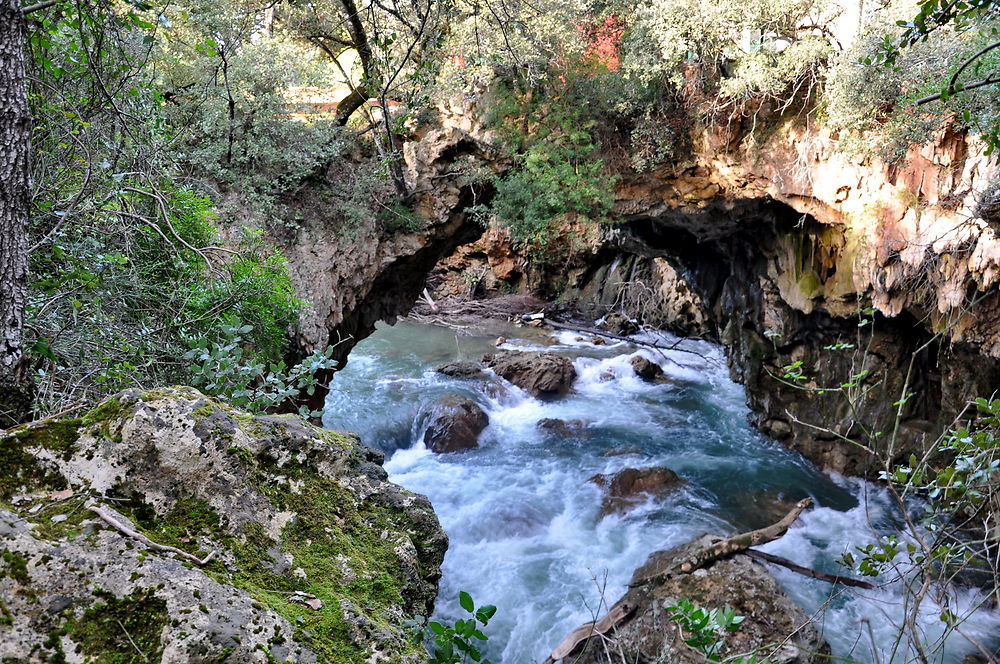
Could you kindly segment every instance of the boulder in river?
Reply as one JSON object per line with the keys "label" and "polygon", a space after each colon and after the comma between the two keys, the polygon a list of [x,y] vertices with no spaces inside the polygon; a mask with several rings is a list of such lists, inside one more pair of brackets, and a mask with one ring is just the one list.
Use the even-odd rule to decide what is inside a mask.
{"label": "boulder in river", "polygon": [[573,436],[578,436],[586,432],[587,426],[585,422],[579,419],[566,420],[555,418],[542,418],[536,424],[537,428],[547,434],[566,437]]}
{"label": "boulder in river", "polygon": [[664,373],[662,367],[658,364],[641,355],[637,355],[631,358],[630,363],[636,375],[645,380],[650,381],[656,381],[664,378]]}
{"label": "boulder in river", "polygon": [[626,336],[636,334],[640,329],[638,323],[619,312],[612,312],[605,316],[599,327],[615,334]]}
{"label": "boulder in river", "polygon": [[483,377],[484,373],[480,365],[474,362],[464,361],[448,362],[435,368],[436,372],[452,377],[467,379],[474,379]]}
{"label": "boulder in river", "polygon": [[143,392],[132,390],[106,400],[80,417],[21,426],[0,433],[0,661],[144,661],[171,664],[298,662],[422,661],[422,648],[411,640],[403,620],[432,613],[447,540],[427,499],[387,482],[380,453],[361,444],[356,436],[313,427],[297,416],[256,416],[238,411],[189,387]]}
{"label": "boulder in river", "polygon": [[479,434],[489,425],[489,417],[478,404],[467,398],[455,395],[448,395],[433,406],[423,440],[428,449],[438,453],[456,452],[477,447]]}
{"label": "boulder in river", "polygon": [[695,570],[683,571],[684,563],[722,538],[706,535],[677,548],[654,553],[634,574],[628,591],[597,624],[580,628],[584,637],[600,632],[602,636],[580,641],[575,648],[559,646],[567,651],[561,661],[577,664],[619,664],[623,662],[668,662],[678,664],[704,664],[708,659],[683,641],[691,635],[682,632],[670,608],[683,598],[707,609],[721,609],[728,606],[744,619],[737,630],[721,636],[724,644],[719,654],[722,660],[741,653],[754,653],[759,659],[781,664],[817,664],[829,660],[829,647],[804,612],[784,592],[762,564],[743,554],[732,555]]}
{"label": "boulder in river", "polygon": [[602,514],[622,513],[639,504],[648,496],[664,496],[684,485],[685,481],[669,468],[656,466],[638,469],[628,468],[613,474],[597,474],[587,479],[604,489],[606,493],[602,506]]}
{"label": "boulder in river", "polygon": [[565,395],[569,391],[576,376],[575,368],[569,359],[553,353],[509,351],[501,351],[483,356],[483,362],[500,376],[537,397],[552,397]]}

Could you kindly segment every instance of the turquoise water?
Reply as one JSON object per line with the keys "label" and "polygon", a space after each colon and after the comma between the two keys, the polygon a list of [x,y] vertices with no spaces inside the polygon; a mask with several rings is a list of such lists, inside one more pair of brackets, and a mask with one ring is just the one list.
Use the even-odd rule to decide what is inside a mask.
{"label": "turquoise water", "polygon": [[[458,618],[457,593],[465,589],[480,603],[496,604],[499,612],[490,625],[487,654],[496,663],[541,662],[568,632],[619,598],[632,573],[651,552],[677,545],[703,532],[733,533],[773,523],[801,498],[811,495],[817,507],[806,513],[787,536],[762,548],[816,569],[838,573],[836,559],[853,545],[869,542],[898,525],[885,492],[865,482],[821,473],[804,459],[756,433],[747,423],[743,389],[729,380],[720,349],[705,342],[684,341],[678,350],[661,353],[620,343],[599,346],[577,341],[574,333],[551,335],[529,328],[500,327],[472,336],[443,328],[404,323],[381,329],[356,347],[346,368],[335,376],[324,419],[328,427],[358,431],[365,442],[386,452],[390,480],[429,497],[452,543],[445,560],[437,618]],[[902,615],[902,597],[896,587],[831,595],[831,585],[780,569],[773,570],[783,587],[808,611],[821,610],[820,624],[836,655],[868,662],[889,661],[893,635]],[[432,368],[447,361],[476,359],[492,349],[499,334],[510,340],[503,348],[548,349],[573,358],[579,376],[570,395],[556,401],[539,401],[501,379],[470,381],[438,375]],[[477,449],[450,455],[431,454],[420,441],[428,408],[445,394],[461,394],[478,402],[491,417]],[[600,490],[586,479],[594,474],[655,465],[668,466],[686,480],[684,489],[620,515],[600,516]],[[635,377],[628,360],[638,352],[662,365],[668,380],[662,384],[650,384]],[[967,635],[987,641],[1000,630],[997,614],[981,611],[962,626]],[[541,418],[580,419],[586,426],[575,435],[559,437],[542,433],[535,425]],[[958,636],[950,640],[946,660],[957,660],[972,647]],[[936,605],[929,605],[925,628],[930,639],[939,629]],[[974,606],[975,595],[960,592],[953,599],[962,606]]]}

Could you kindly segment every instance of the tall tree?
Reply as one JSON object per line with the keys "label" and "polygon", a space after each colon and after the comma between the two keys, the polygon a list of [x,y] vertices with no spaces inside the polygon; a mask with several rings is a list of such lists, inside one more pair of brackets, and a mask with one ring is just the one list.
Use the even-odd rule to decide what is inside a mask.
{"label": "tall tree", "polygon": [[25,20],[20,3],[16,0],[0,0],[0,427],[21,421],[31,410],[32,392],[23,343],[24,310],[26,305],[28,264],[27,249],[29,187],[29,165],[31,121],[28,105],[26,87]]}

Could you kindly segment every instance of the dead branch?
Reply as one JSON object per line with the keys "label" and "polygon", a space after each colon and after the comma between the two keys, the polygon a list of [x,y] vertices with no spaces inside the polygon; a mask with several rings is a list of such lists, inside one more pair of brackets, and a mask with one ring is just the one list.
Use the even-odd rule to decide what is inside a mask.
{"label": "dead branch", "polygon": [[637,339],[633,336],[621,335],[604,330],[554,321],[545,317],[542,322],[553,328],[579,332],[585,334],[602,336],[623,341],[655,350],[666,359],[672,361],[663,351],[675,351],[692,354],[710,362],[715,362],[712,358],[707,357],[703,354],[693,350],[680,347],[681,343],[686,340],[682,338],[667,346]]}
{"label": "dead branch", "polygon": [[790,570],[809,577],[837,584],[865,589],[873,589],[876,587],[871,583],[849,577],[845,577],[825,573],[798,565],[787,559],[768,553],[748,548],[744,553],[751,558],[782,566]]}
{"label": "dead branch", "polygon": [[156,543],[124,523],[117,518],[118,515],[101,506],[92,506],[88,508],[109,525],[125,535],[137,540],[146,546],[157,551],[173,553],[191,562],[200,566],[206,565],[216,556],[217,552],[213,550],[202,559],[175,547]]}

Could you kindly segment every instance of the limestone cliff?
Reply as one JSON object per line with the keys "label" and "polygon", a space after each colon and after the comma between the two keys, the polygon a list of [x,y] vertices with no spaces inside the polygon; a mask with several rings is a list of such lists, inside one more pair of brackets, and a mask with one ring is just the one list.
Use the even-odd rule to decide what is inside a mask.
{"label": "limestone cliff", "polygon": [[[500,286],[545,290],[548,295],[577,301],[583,313],[597,316],[615,307],[639,316],[650,325],[717,339],[726,345],[734,378],[746,385],[753,423],[826,467],[859,474],[867,469],[871,456],[844,437],[870,448],[891,446],[890,455],[898,457],[928,442],[957,416],[970,398],[990,394],[1000,386],[1000,300],[995,287],[1000,274],[1000,241],[990,219],[995,164],[978,141],[945,128],[911,151],[904,165],[889,165],[842,150],[837,133],[794,119],[779,123],[762,142],[721,128],[693,130],[691,152],[683,162],[651,173],[621,172],[616,194],[617,225],[603,228],[599,238],[554,270],[532,265],[495,232],[456,252],[465,271],[489,267]],[[456,269],[454,257],[437,268],[439,273]]]}

